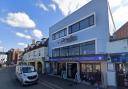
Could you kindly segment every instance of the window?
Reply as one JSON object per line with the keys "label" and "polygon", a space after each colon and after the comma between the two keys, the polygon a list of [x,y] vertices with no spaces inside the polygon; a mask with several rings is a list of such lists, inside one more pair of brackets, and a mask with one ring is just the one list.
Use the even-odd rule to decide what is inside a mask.
{"label": "window", "polygon": [[41,56],[40,50],[39,52],[39,56]]}
{"label": "window", "polygon": [[89,26],[95,25],[94,24],[94,15],[93,15],[89,17]]}
{"label": "window", "polygon": [[60,48],[59,48],[52,50],[53,57],[61,57],[74,56],[81,56],[89,54],[95,54],[95,40],[91,41],[83,43],[73,45]]}
{"label": "window", "polygon": [[67,57],[69,52],[67,51],[69,51],[69,47],[64,47],[60,49],[60,56],[63,57]]}
{"label": "window", "polygon": [[88,17],[72,25],[68,27],[68,33],[71,34],[80,30],[82,30],[91,26],[94,25],[94,15],[92,15]]}
{"label": "window", "polygon": [[93,54],[95,53],[95,41],[89,41],[91,42],[87,42],[80,44],[80,55]]}
{"label": "window", "polygon": [[89,18],[85,19],[81,21],[80,22],[80,30],[84,29],[88,27],[89,27],[89,19],[87,19]]}
{"label": "window", "polygon": [[63,37],[67,35],[67,28],[63,28],[65,29],[58,31],[58,32],[53,34],[52,37],[53,40],[55,40],[59,38]]}
{"label": "window", "polygon": [[69,34],[73,33],[79,30],[79,23],[76,23],[72,25],[68,28],[70,29]]}
{"label": "window", "polygon": [[54,49],[52,52],[52,56],[55,57],[59,57],[60,55],[60,49],[58,48],[59,49]]}
{"label": "window", "polygon": [[33,56],[36,56],[36,51],[33,51]]}
{"label": "window", "polygon": [[79,45],[71,45],[73,46],[69,46],[69,56],[75,56],[79,55]]}

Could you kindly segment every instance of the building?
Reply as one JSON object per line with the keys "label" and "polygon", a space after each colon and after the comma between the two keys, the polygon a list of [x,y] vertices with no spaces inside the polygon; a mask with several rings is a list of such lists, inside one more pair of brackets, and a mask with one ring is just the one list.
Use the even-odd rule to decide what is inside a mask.
{"label": "building", "polygon": [[16,64],[18,63],[16,62],[21,60],[20,56],[22,55],[23,51],[22,50],[18,48],[19,49],[15,49],[11,48],[13,49],[8,50],[7,55],[7,63],[9,64],[13,63],[11,64]]}
{"label": "building", "polygon": [[112,79],[111,80],[109,83],[114,85],[115,86],[124,87],[128,87],[128,22],[125,24],[118,30],[114,33],[113,38],[108,44],[108,48],[107,49],[110,56],[110,62],[108,63],[110,72],[108,72],[108,79]]}
{"label": "building", "polygon": [[48,39],[46,38],[44,38],[40,41],[35,42],[33,41],[31,45],[30,44],[27,48],[26,47],[24,52],[23,55],[23,60],[22,61],[28,64],[32,65],[36,68],[39,73],[46,73],[44,72],[48,70],[44,70],[47,68],[44,66],[48,65],[47,60],[48,62],[48,46],[47,48],[48,44]]}
{"label": "building", "polygon": [[107,76],[107,62],[108,58],[107,53],[107,44],[109,43],[110,35],[110,31],[116,30],[115,29],[115,28],[112,17],[110,8],[107,0],[91,0],[91,1],[81,8],[65,18],[49,28],[49,54],[50,60],[52,64],[52,71],[51,73],[58,76],[62,76],[62,71],[64,74],[65,78],[71,79],[75,79],[75,75],[76,73],[80,74],[76,77],[82,82],[89,83],[90,78],[97,78],[96,75],[97,72],[100,72],[98,78],[101,83],[102,86],[105,87],[108,85]]}
{"label": "building", "polygon": [[114,31],[113,37],[115,40],[118,39],[123,39],[128,37],[128,23],[127,21],[124,25],[115,32]]}

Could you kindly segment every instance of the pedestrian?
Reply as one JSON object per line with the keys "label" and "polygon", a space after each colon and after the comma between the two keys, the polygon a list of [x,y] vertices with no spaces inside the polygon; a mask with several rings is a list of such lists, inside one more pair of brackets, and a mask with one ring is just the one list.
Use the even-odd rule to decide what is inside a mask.
{"label": "pedestrian", "polygon": [[77,71],[75,75],[75,76],[74,80],[75,84],[79,84],[78,83],[80,79],[79,72]]}
{"label": "pedestrian", "polygon": [[101,72],[98,70],[97,69],[95,76],[97,87],[97,89],[100,89],[101,79]]}

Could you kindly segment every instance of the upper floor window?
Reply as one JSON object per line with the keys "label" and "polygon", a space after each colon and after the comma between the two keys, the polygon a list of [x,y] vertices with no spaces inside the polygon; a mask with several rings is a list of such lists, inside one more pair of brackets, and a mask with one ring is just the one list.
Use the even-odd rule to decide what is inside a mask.
{"label": "upper floor window", "polygon": [[74,56],[81,56],[89,54],[95,54],[96,53],[95,44],[95,40],[91,40],[93,41],[90,41],[78,44],[68,46],[60,48],[54,49],[52,51],[52,57],[61,57]]}
{"label": "upper floor window", "polygon": [[41,52],[39,50],[39,56],[41,56]]}
{"label": "upper floor window", "polygon": [[68,27],[68,33],[71,34],[80,30],[82,30],[89,27],[94,25],[94,14],[90,16],[72,25]]}
{"label": "upper floor window", "polygon": [[64,29],[57,32],[52,35],[52,39],[55,40],[59,38],[63,37],[67,35],[67,28],[64,28]]}
{"label": "upper floor window", "polygon": [[58,47],[57,49],[53,49],[52,52],[52,56],[55,57],[59,57],[60,55],[60,49]]}

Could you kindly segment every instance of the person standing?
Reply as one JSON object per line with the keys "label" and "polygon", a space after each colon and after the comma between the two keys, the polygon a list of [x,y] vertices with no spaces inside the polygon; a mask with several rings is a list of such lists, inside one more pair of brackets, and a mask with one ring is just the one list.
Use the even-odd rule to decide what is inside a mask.
{"label": "person standing", "polygon": [[101,73],[98,69],[95,74],[95,78],[97,86],[97,89],[100,89],[101,79]]}

